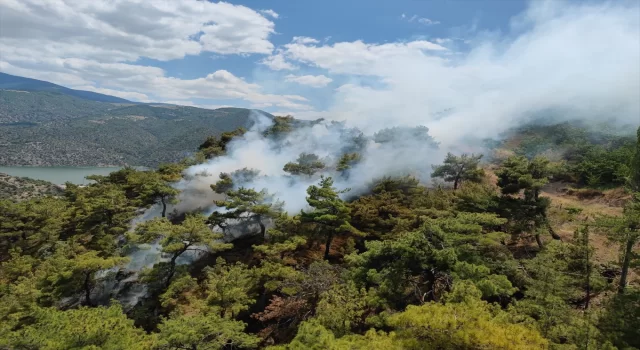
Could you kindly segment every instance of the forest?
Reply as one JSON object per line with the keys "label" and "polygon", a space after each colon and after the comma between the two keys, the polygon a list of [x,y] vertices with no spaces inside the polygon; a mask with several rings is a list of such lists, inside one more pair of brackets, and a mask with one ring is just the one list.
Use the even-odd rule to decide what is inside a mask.
{"label": "forest", "polygon": [[[259,131],[240,129],[205,139],[193,156],[146,171],[125,168],[106,176],[93,176],[90,186],[67,185],[64,193],[22,200],[0,199],[0,349],[371,349],[640,349],[640,134],[627,136],[570,123],[523,126],[501,141],[486,140],[482,153],[444,153],[440,163],[432,165],[421,158],[417,169],[397,169],[366,180],[362,174],[374,171],[366,165],[385,161],[371,158],[368,150],[409,150],[392,155],[425,154],[441,151],[426,127],[384,129],[369,137],[340,123],[323,121],[305,122],[288,117],[277,117]],[[303,151],[279,164],[265,158],[273,154],[282,159],[308,129],[331,132],[339,145],[328,155]],[[234,168],[241,144],[267,146],[255,160],[277,168],[281,173],[276,181],[250,165]],[[195,186],[203,194],[196,205]]]}

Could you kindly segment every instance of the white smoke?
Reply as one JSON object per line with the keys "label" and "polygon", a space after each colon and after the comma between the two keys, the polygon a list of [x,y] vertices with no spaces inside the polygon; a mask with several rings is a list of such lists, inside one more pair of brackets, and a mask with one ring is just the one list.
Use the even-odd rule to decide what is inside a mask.
{"label": "white smoke", "polygon": [[[302,62],[333,72],[353,76],[351,82],[336,89],[330,107],[320,113],[323,117],[346,121],[366,132],[372,132],[385,126],[400,125],[424,125],[430,128],[433,136],[444,145],[457,145],[470,136],[480,138],[495,137],[504,131],[521,125],[534,116],[548,116],[559,122],[575,119],[594,122],[604,122],[640,125],[640,2],[623,0],[600,3],[589,1],[572,2],[556,0],[534,0],[525,12],[511,19],[510,28],[505,32],[478,32],[466,36],[466,43],[455,39],[449,40],[449,51],[397,50],[392,54],[374,55],[383,45],[372,44],[368,51],[353,43],[337,43],[332,45],[290,44],[284,54],[295,63]],[[361,83],[361,76],[368,77],[367,84]],[[372,86],[372,78],[379,83]],[[388,44],[387,50],[396,49]]]}
{"label": "white smoke", "polygon": [[[242,186],[259,190],[265,189],[277,199],[285,203],[284,209],[293,215],[306,207],[306,189],[311,185],[318,183],[320,175],[334,177],[334,186],[339,189],[350,188],[352,193],[364,190],[374,180],[385,176],[413,174],[426,181],[431,171],[431,165],[441,161],[444,151],[436,149],[421,139],[414,139],[409,135],[401,140],[382,144],[370,141],[360,152],[362,159],[350,169],[348,177],[343,177],[335,169],[339,157],[347,151],[346,147],[353,146],[351,137],[359,135],[358,130],[350,130],[325,121],[297,128],[282,139],[277,140],[263,136],[263,132],[272,124],[271,119],[257,111],[253,111],[254,126],[244,135],[233,140],[227,147],[227,154],[213,159],[205,163],[188,168],[185,172],[185,178],[175,186],[182,190],[178,207],[187,208],[197,208],[209,213],[215,210],[221,210],[213,205],[213,192],[209,186],[219,181],[219,173],[228,173],[245,168],[255,169],[261,172],[259,176]],[[328,167],[314,176],[292,176],[283,170],[284,164],[294,161],[302,153],[312,153],[318,155]],[[203,206],[202,198],[209,198],[208,206]]]}

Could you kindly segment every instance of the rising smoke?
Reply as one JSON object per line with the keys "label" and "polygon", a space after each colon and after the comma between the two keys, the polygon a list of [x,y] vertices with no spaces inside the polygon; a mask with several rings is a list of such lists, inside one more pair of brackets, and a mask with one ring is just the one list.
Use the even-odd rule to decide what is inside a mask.
{"label": "rising smoke", "polygon": [[[200,210],[206,214],[218,209],[212,204],[216,196],[209,186],[218,181],[220,173],[231,173],[239,169],[248,168],[258,170],[260,175],[236,185],[258,190],[267,189],[277,200],[285,202],[284,209],[290,213],[297,213],[306,206],[306,189],[311,185],[317,183],[320,176],[330,176],[334,178],[334,185],[340,189],[350,188],[352,193],[363,191],[373,180],[387,176],[413,174],[427,182],[431,170],[431,166],[442,159],[443,153],[428,136],[426,128],[398,129],[388,129],[376,135],[363,135],[359,130],[346,127],[342,124],[326,121],[321,121],[297,128],[282,138],[264,137],[264,133],[274,122],[267,116],[257,111],[252,111],[253,127],[243,136],[233,140],[227,147],[227,154],[186,170],[184,179],[175,186],[183,191],[179,197],[179,204],[174,208],[180,211]],[[284,164],[294,161],[302,153],[314,153],[326,164],[325,168],[312,176],[293,176],[283,170]],[[357,151],[362,157],[346,174],[336,170],[336,164],[344,153]]]}
{"label": "rising smoke", "polygon": [[[481,151],[480,139],[499,137],[503,132],[541,118],[551,122],[578,121],[631,126],[629,130],[640,124],[640,6],[635,0],[595,4],[589,2],[533,1],[525,12],[511,19],[510,35],[482,32],[469,37],[466,49],[453,45],[446,53],[430,54],[420,50],[408,50],[392,55],[381,55],[363,65],[349,59],[316,61],[326,49],[335,54],[339,45],[296,44],[289,47],[288,58],[308,62],[334,73],[350,73],[379,79],[378,87],[360,84],[357,79],[336,89],[333,105],[318,114],[328,119],[343,120],[348,127],[357,127],[370,136],[382,129],[397,126],[427,126],[440,146],[437,151],[427,146],[420,139],[403,138],[403,142],[377,143],[371,140],[362,151],[362,161],[352,169],[349,178],[336,177],[331,166],[322,173],[335,177],[337,187],[361,191],[374,179],[388,175],[415,174],[423,180],[428,179],[432,164],[439,163],[446,152]],[[330,165],[334,165],[348,143],[342,130],[325,122],[298,129],[277,145],[261,135],[270,122],[268,118],[255,114],[255,127],[243,137],[231,143],[228,155],[188,169],[186,173],[189,179],[177,185],[186,193],[182,197],[183,207],[192,209],[212,202],[209,184],[217,181],[219,172],[229,172],[246,167],[260,170],[261,176],[244,186],[259,189],[266,188],[284,201],[289,212],[296,212],[305,206],[305,189],[317,181],[317,177],[290,179],[282,170],[283,164],[295,160],[301,152],[316,153]],[[208,193],[200,202],[188,193]],[[195,176],[205,171],[211,176]]]}
{"label": "rising smoke", "polygon": [[[640,121],[640,3],[636,0],[603,2],[586,1],[534,0],[522,14],[512,18],[508,31],[478,31],[474,29],[442,40],[448,51],[397,50],[387,54],[378,54],[372,49],[358,51],[356,46],[349,43],[336,43],[332,45],[291,44],[287,53],[292,60],[308,62],[331,73],[353,77],[349,82],[335,89],[330,107],[320,113],[322,117],[343,120],[367,133],[393,125],[427,125],[434,137],[445,146],[459,145],[469,138],[495,138],[504,131],[519,126],[536,116],[551,114],[556,122],[575,120],[639,125]],[[374,79],[379,83],[372,87],[370,79]],[[319,114],[304,112],[312,118]]]}

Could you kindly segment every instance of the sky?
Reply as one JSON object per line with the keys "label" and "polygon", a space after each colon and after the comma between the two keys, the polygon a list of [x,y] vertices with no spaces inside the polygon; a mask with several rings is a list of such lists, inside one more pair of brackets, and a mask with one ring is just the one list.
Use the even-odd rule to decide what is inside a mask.
{"label": "sky", "polygon": [[478,136],[488,133],[487,124],[512,124],[540,111],[553,110],[565,116],[580,115],[597,120],[612,115],[625,121],[640,120],[640,3],[636,0],[598,1],[520,0],[341,0],[305,1],[283,0],[252,0],[225,2],[194,0],[0,0],[0,72],[44,80],[72,88],[94,91],[142,102],[161,102],[209,108],[229,106],[252,108],[304,118],[324,117],[345,120],[361,128],[383,124],[425,124],[441,134],[453,127]]}

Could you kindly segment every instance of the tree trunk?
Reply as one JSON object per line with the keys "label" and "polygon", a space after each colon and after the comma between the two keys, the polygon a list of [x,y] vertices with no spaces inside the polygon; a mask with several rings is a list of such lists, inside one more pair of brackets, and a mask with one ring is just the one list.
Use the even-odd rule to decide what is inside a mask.
{"label": "tree trunk", "polygon": [[262,223],[261,219],[258,219],[258,221],[260,228],[261,235],[264,240],[266,237],[266,228],[264,224]]}
{"label": "tree trunk", "polygon": [[538,245],[540,249],[543,249],[544,247],[544,245],[539,234],[535,234],[535,238]]}
{"label": "tree trunk", "polygon": [[461,177],[457,176],[456,177],[454,180],[454,191],[458,189],[458,186],[460,178]]}
{"label": "tree trunk", "polygon": [[330,247],[333,237],[333,233],[330,233],[327,237],[325,250],[324,257],[325,260],[328,260],[329,256]]}
{"label": "tree trunk", "polygon": [[91,272],[86,272],[85,274],[85,278],[83,286],[84,287],[85,297],[85,302],[87,306],[94,306],[92,305],[91,296]]}
{"label": "tree trunk", "polygon": [[547,216],[546,209],[542,212],[543,220],[544,218],[544,223],[547,227],[548,231],[552,237],[553,239],[562,241],[561,237],[554,231],[549,221]]}
{"label": "tree trunk", "polygon": [[[583,249],[585,249],[586,259],[586,293],[585,310],[589,310],[588,309],[590,305],[591,281],[590,275],[591,273],[591,269],[590,252],[589,229],[590,228],[586,227],[582,238],[583,242]],[[587,340],[587,346],[589,341]],[[588,333],[588,327],[587,330]]]}
{"label": "tree trunk", "polygon": [[163,206],[162,213],[162,218],[166,217],[166,211],[167,207],[164,196],[162,196],[161,198],[162,208]]}
{"label": "tree trunk", "polygon": [[625,290],[627,282],[627,278],[628,274],[634,241],[629,239],[626,244],[625,252],[624,252],[622,268],[621,274],[620,283],[618,287],[618,293],[622,294]]}
{"label": "tree trunk", "polygon": [[170,269],[166,281],[164,286],[168,288],[175,272],[176,262],[177,258],[188,249],[189,246],[185,246],[183,249],[178,252],[174,253],[170,261]]}
{"label": "tree trunk", "polygon": [[561,236],[560,236],[556,233],[548,222],[547,223],[547,227],[549,232],[553,239],[562,241]]}

